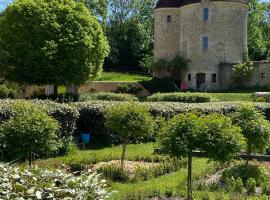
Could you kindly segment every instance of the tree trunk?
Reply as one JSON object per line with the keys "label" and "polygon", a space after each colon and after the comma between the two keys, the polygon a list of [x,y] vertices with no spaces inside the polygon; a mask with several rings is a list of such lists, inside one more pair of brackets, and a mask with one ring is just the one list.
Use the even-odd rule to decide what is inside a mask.
{"label": "tree trunk", "polygon": [[188,156],[188,200],[193,200],[192,193],[192,152],[190,152]]}
{"label": "tree trunk", "polygon": [[246,165],[248,165],[250,160],[251,160],[251,149],[250,145],[248,145],[247,150],[247,154]]}
{"label": "tree trunk", "polygon": [[121,166],[122,170],[124,170],[124,166],[125,154],[126,150],[127,138],[125,138],[123,143],[122,146],[122,153],[121,162]]}

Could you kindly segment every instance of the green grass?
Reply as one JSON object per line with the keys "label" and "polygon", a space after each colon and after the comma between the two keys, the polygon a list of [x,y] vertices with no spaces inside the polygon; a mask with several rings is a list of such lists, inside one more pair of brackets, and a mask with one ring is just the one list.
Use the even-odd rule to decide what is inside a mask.
{"label": "green grass", "polygon": [[209,94],[214,98],[218,100],[219,101],[253,101],[254,99],[254,93],[207,93]]}
{"label": "green grass", "polygon": [[110,72],[103,72],[100,78],[95,79],[95,81],[104,81],[121,82],[135,82],[151,80],[151,77],[149,77],[142,75],[128,74],[124,73]]}
{"label": "green grass", "polygon": [[[55,167],[60,167],[62,163],[63,164],[72,165],[89,165],[104,161],[116,160],[121,158],[122,148],[121,146],[118,146],[114,147],[95,150],[91,150],[79,151],[74,154],[61,157],[44,160],[37,161],[38,166]],[[154,143],[149,143],[147,144],[132,144],[127,146],[126,159],[129,160],[139,161],[143,160],[146,161],[156,161],[163,160],[167,157],[154,154]]]}

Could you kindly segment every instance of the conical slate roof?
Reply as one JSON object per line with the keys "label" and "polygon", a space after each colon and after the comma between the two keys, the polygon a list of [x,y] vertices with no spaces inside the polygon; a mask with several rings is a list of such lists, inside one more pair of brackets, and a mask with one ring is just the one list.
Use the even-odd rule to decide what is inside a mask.
{"label": "conical slate roof", "polygon": [[[161,8],[177,8],[190,4],[196,3],[200,3],[203,1],[201,0],[159,0],[156,5],[156,9]],[[212,1],[219,1],[232,2],[245,3],[246,5],[247,1],[248,0],[209,0]]]}

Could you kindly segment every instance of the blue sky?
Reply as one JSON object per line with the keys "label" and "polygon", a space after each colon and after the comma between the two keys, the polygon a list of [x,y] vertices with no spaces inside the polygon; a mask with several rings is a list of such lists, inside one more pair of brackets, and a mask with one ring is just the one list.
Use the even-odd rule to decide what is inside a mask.
{"label": "blue sky", "polygon": [[[0,11],[4,10],[9,3],[13,1],[11,0],[0,0]],[[270,0],[260,0],[263,2],[269,2]]]}

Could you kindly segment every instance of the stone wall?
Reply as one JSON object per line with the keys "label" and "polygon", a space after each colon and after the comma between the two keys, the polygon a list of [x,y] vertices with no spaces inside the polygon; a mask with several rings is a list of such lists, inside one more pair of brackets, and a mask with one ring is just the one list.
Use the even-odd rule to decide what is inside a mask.
{"label": "stone wall", "polygon": [[[248,87],[270,87],[270,61],[255,61],[253,64],[253,72],[251,80],[247,84]],[[227,90],[236,87],[240,87],[235,85],[234,84],[232,78],[232,73],[233,64],[221,64],[219,68],[221,70],[219,71],[220,77],[220,89],[223,90]]]}
{"label": "stone wall", "polygon": [[[114,92],[120,84],[128,84],[141,89],[136,95],[140,97],[141,96],[147,96],[151,94],[139,83],[127,82],[112,82],[94,81],[92,82],[88,82],[77,88],[74,90],[76,91],[80,94],[87,92]],[[47,85],[49,86],[42,86],[28,85],[30,86],[26,86],[23,90],[19,91],[18,90],[17,97],[20,98],[29,98],[34,95],[32,94],[44,95],[48,95],[53,94],[53,86]]]}

